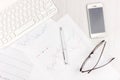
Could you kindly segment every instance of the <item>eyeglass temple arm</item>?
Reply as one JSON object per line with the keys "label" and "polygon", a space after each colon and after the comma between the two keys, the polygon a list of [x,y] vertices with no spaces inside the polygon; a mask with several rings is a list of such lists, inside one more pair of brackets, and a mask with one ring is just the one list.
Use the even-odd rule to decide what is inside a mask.
{"label": "eyeglass temple arm", "polygon": [[82,73],[87,72],[94,70],[101,68],[105,66],[114,60],[116,58],[112,58],[110,61],[103,65],[98,67],[87,70],[81,70],[81,72],[84,72]]}
{"label": "eyeglass temple arm", "polygon": [[105,64],[101,66],[94,68],[94,70],[100,68],[104,67],[105,66],[114,60],[116,58],[113,58]]}
{"label": "eyeglass temple arm", "polygon": [[99,46],[103,45],[101,44],[105,42],[106,44],[106,42],[107,41],[103,40],[98,44],[96,46],[92,51],[93,53],[98,47],[99,49]]}

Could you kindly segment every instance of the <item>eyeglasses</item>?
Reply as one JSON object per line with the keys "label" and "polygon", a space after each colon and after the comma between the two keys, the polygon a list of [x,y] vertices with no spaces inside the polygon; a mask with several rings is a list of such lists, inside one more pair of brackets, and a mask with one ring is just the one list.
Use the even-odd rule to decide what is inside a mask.
{"label": "eyeglasses", "polygon": [[[111,58],[108,62],[98,67],[96,67],[101,59],[102,56],[106,45],[106,41],[104,40],[103,39],[100,43],[95,46],[95,47],[85,60],[82,65],[80,69],[80,72],[84,73],[87,72],[89,73],[94,70],[101,68],[105,66],[114,60],[116,58]],[[91,57],[100,46],[102,46],[103,43],[103,45],[102,50],[98,59],[95,65],[90,69],[83,70],[83,68],[84,68],[86,63]]]}

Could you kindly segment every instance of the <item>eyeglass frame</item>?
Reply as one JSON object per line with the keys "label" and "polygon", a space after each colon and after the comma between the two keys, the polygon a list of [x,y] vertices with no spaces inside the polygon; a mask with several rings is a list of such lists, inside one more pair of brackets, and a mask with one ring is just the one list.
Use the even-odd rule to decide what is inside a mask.
{"label": "eyeglass frame", "polygon": [[[99,43],[98,43],[92,51],[84,61],[81,66],[80,68],[80,72],[85,73],[86,72],[90,73],[92,71],[103,67],[107,65],[115,59],[116,58],[111,58],[108,62],[98,67],[96,67],[100,61],[101,58],[103,54],[104,50],[106,46],[106,42],[107,41],[103,40]],[[93,68],[85,70],[83,70],[84,67],[86,63],[91,57],[91,55],[93,55],[96,49],[97,50],[102,44],[104,44],[99,58],[97,61],[97,62],[93,67]]]}

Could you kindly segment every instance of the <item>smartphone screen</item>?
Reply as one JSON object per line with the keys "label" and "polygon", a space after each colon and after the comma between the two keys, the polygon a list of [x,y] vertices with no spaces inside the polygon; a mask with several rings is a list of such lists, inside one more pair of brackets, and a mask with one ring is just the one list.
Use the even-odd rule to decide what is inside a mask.
{"label": "smartphone screen", "polygon": [[97,8],[92,8],[88,10],[89,12],[90,23],[91,31],[92,34],[96,33],[100,33],[105,32],[105,26],[104,21],[103,8],[101,7]]}

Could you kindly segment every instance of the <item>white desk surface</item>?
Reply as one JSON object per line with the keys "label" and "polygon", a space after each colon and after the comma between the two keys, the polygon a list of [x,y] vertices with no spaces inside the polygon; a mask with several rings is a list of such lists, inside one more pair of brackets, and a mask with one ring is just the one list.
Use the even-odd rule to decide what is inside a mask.
{"label": "white desk surface", "polygon": [[[120,8],[119,10],[120,4],[120,0],[53,0],[58,9],[58,14],[53,17],[53,19],[57,21],[58,20],[63,16],[66,14],[69,14],[72,18],[79,26],[84,33],[85,33],[88,38],[89,36],[88,26],[87,19],[86,8],[86,4],[93,2],[101,2],[105,5],[104,6],[105,22],[108,35],[106,38],[107,39],[109,39],[110,43],[109,45],[110,51],[111,52],[113,53],[109,55],[111,55],[115,57],[116,57],[116,59],[113,64],[112,66],[120,73],[120,66],[119,68],[120,64],[120,36],[119,38],[120,30]],[[0,0],[1,1],[9,2],[9,0]],[[94,40],[92,41],[94,42],[98,41],[96,40],[98,39]],[[1,5],[0,7],[3,6],[4,6],[6,5]],[[15,0],[11,0],[13,1]]]}
{"label": "white desk surface", "polygon": [[[120,8],[119,10],[120,5],[120,1],[118,0],[54,0],[55,4],[56,5],[58,9],[58,14],[52,19],[56,20],[60,19],[60,17],[66,14],[69,14],[75,22],[79,25],[82,30],[86,35],[87,36],[89,37],[88,25],[87,22],[86,9],[86,5],[87,3],[96,2],[102,2],[104,5],[104,9],[105,21],[108,37],[107,35],[107,39],[111,40],[109,45],[111,49],[112,53],[113,54],[109,54],[111,55],[115,57],[116,57],[116,62],[115,60],[112,66],[116,69],[116,70],[120,72],[120,35],[119,37],[120,33]],[[96,42],[97,40],[93,40],[94,43],[94,41]]]}

